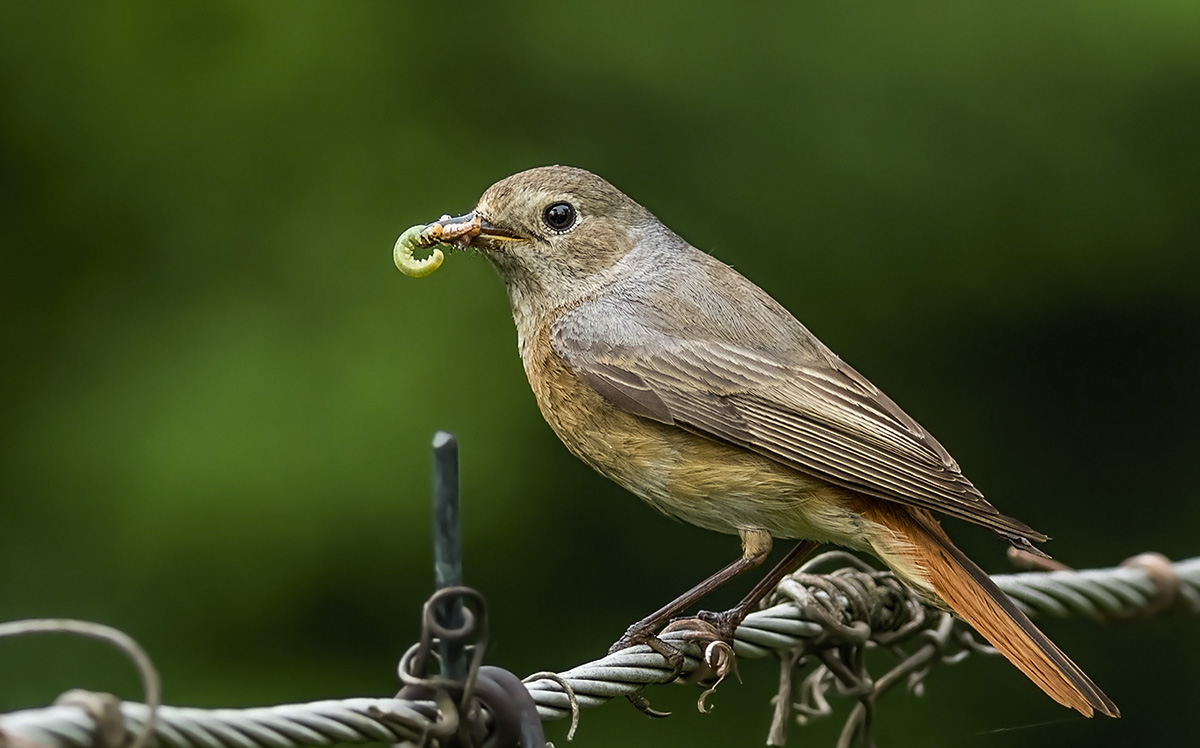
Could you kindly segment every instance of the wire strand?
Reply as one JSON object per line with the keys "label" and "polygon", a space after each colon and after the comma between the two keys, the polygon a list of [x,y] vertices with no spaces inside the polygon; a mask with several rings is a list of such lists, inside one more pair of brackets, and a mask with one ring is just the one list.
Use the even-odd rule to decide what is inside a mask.
{"label": "wire strand", "polygon": [[[934,660],[953,662],[970,652],[991,650],[971,640],[960,624],[952,626],[931,609],[893,617],[874,632],[865,620],[833,622],[829,608],[861,613],[849,599],[864,605],[896,606],[895,588],[885,582],[890,575],[852,567],[821,575],[805,572],[820,560],[816,559],[780,585],[773,605],[750,614],[736,633],[734,648],[739,657],[758,658],[781,652],[793,654],[784,662],[796,662],[795,653],[837,647],[845,636],[870,638],[877,646],[897,647],[895,634],[907,625],[922,648],[878,681],[890,686],[906,677],[914,691]],[[160,748],[285,748],[364,742],[419,743],[439,717],[434,702],[394,699],[356,698],[245,709],[202,709],[162,706],[148,744]],[[1200,614],[1200,557],[1175,563],[1140,557],[1120,567],[1077,571],[1032,572],[992,577],[1030,616],[1082,616],[1098,620],[1153,615],[1168,609]],[[676,674],[662,656],[641,644],[547,677],[533,677],[525,683],[543,720],[570,718],[573,708],[589,708],[673,679]],[[34,742],[43,748],[92,748],[98,730],[94,717],[78,705],[62,705],[0,714],[0,745],[8,738]],[[685,652],[683,678],[702,667],[700,647],[681,633],[662,637]],[[127,735],[137,735],[148,719],[149,709],[141,703],[120,703]],[[801,690],[825,687],[838,672],[853,678],[853,669],[830,660],[831,668],[808,675]],[[820,711],[825,691],[814,692],[814,713]],[[923,617],[922,627],[912,626],[913,614]]]}

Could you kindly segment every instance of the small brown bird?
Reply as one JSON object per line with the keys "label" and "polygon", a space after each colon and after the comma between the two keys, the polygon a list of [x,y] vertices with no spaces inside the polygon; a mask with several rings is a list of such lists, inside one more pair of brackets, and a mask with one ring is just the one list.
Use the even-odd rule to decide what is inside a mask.
{"label": "small brown bird", "polygon": [[604,180],[582,169],[554,166],[523,171],[488,188],[472,213],[431,226],[441,242],[478,249],[492,262],[507,285],[525,370],[543,416],[571,453],[663,513],[707,529],[741,536],[743,556],[630,629],[615,647],[650,639],[664,623],[719,585],[766,559],[774,538],[801,539],[801,543],[731,611],[706,617],[726,637],[764,595],[823,541],[873,553],[920,596],[961,616],[1053,699],[1084,714],[1119,715],[1114,703],[1000,591],[985,573],[952,544],[932,511],[984,526],[1015,546],[1029,550],[1047,537],[996,510],[966,478],[944,447],[869,381],[837,357],[776,301],[733,269],[688,244],[642,207]]}

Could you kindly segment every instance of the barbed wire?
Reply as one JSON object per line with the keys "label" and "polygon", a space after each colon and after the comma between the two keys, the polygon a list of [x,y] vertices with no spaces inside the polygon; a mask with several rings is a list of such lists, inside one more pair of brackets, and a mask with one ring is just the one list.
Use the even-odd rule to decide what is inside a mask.
{"label": "barbed wire", "polygon": [[[750,615],[737,630],[733,650],[740,658],[780,657],[780,695],[767,743],[782,746],[788,724],[831,714],[828,694],[834,691],[857,699],[838,744],[843,747],[870,730],[875,698],[902,682],[919,695],[923,678],[938,663],[956,663],[973,652],[992,652],[951,616],[925,605],[887,572],[876,571],[848,553],[832,552],[815,558],[781,583],[764,608]],[[440,710],[435,701],[391,698],[356,698],[245,709],[201,709],[165,706],[160,708],[147,745],[163,748],[280,748],[373,742],[422,744],[438,730]],[[1144,554],[1112,569],[1066,570],[993,576],[994,581],[1031,616],[1082,616],[1100,620],[1123,619],[1174,611],[1200,614],[1200,557],[1173,564],[1157,554]],[[643,687],[684,678],[709,685],[697,702],[700,709],[728,666],[711,642],[698,641],[694,632],[675,630],[661,637],[685,653],[681,672],[645,645],[635,646],[560,673],[537,673],[525,681],[542,720],[577,718],[579,709],[598,706],[614,698],[637,694]],[[144,704],[113,701],[109,714],[78,703],[0,714],[0,748],[122,748],[147,725],[152,713]],[[892,652],[897,664],[875,679],[865,666],[864,651],[877,648]],[[817,664],[796,689],[795,671],[810,659]],[[829,573],[817,572],[834,561],[846,565]],[[120,719],[122,729],[114,732],[105,720]]]}

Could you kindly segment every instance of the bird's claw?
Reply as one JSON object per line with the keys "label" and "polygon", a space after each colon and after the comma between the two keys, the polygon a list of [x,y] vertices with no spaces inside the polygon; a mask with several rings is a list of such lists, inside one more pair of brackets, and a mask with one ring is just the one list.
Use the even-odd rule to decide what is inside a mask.
{"label": "bird's claw", "polygon": [[672,668],[672,673],[668,681],[673,680],[681,675],[685,661],[683,653],[678,649],[664,642],[653,630],[636,623],[628,629],[608,650],[609,655],[636,645],[643,644],[663,657]]}
{"label": "bird's claw", "polygon": [[[704,611],[693,617],[678,618],[670,622],[660,633],[683,633],[685,644],[698,644],[702,653],[700,666],[686,679],[691,682],[712,684],[697,701],[700,712],[710,711],[707,699],[728,673],[737,671],[732,642],[738,619],[737,610],[717,613]],[[673,669],[666,682],[682,678],[686,659],[682,650],[665,642],[650,628],[639,623],[632,626],[609,648],[609,655],[640,643],[644,644],[663,657]],[[635,693],[627,696],[627,700],[638,710],[652,717],[667,717],[670,713],[653,709],[646,697]]]}
{"label": "bird's claw", "polygon": [[700,611],[694,619],[699,622],[707,625],[712,639],[721,641],[732,646],[736,630],[744,616],[740,615],[737,608],[720,612]]}
{"label": "bird's claw", "polygon": [[698,710],[702,713],[710,712],[712,707],[706,701],[729,673],[737,674],[732,635],[736,627],[736,611],[727,611],[723,613],[713,613],[705,611],[694,617],[673,620],[662,632],[684,632],[686,643],[699,645],[702,653],[699,666],[686,678],[690,682],[709,686],[697,700]]}
{"label": "bird's claw", "polygon": [[[673,670],[664,682],[672,682],[682,675],[685,662],[684,654],[678,649],[668,644],[658,637],[654,629],[640,622],[631,626],[609,649],[609,655],[642,643],[661,656]],[[658,718],[669,717],[671,713],[654,709],[647,698],[639,693],[633,693],[625,697],[634,708],[650,717]]]}

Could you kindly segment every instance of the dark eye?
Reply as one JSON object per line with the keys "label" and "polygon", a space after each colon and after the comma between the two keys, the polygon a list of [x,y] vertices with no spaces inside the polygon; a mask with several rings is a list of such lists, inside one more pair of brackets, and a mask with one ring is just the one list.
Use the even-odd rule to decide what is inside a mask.
{"label": "dark eye", "polygon": [[559,202],[553,204],[546,208],[543,214],[543,219],[547,226],[556,231],[563,231],[570,228],[575,222],[576,216],[576,212],[573,206],[566,202]]}

